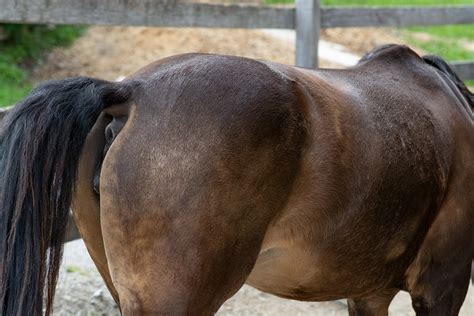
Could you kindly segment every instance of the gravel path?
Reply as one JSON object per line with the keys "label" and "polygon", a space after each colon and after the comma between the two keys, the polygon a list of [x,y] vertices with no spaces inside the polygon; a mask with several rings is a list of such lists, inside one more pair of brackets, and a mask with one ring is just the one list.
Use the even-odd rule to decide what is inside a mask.
{"label": "gravel path", "polygon": [[[119,315],[119,311],[95,268],[92,261],[88,255],[82,240],[66,243],[60,278],[57,290],[54,315],[82,315],[86,316],[93,315]],[[263,315],[282,316],[292,315],[297,316],[307,315],[316,316],[337,316],[348,315],[344,301],[313,303],[295,301],[282,299],[259,291],[245,285],[237,294],[226,302],[217,313],[218,316],[251,316]],[[411,308],[409,297],[407,293],[399,293],[392,304],[390,310],[390,315],[395,316],[415,315]],[[474,289],[471,285],[466,301],[460,314],[462,316],[474,316]]]}

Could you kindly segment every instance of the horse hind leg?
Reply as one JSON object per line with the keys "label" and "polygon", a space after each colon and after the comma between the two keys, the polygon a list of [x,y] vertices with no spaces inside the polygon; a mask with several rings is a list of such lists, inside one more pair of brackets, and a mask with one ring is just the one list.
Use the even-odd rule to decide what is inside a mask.
{"label": "horse hind leg", "polygon": [[442,297],[434,297],[432,290],[429,287],[420,293],[417,291],[411,294],[413,307],[416,312],[417,316],[454,316],[458,314],[462,306],[467,293],[470,281],[471,265],[469,264],[456,275],[456,277],[450,280],[445,285]]}
{"label": "horse hind leg", "polygon": [[415,259],[406,272],[406,285],[412,299],[412,305],[417,314],[431,316],[439,315],[448,316],[458,315],[469,287],[473,252],[472,232],[474,227],[474,218],[469,210],[472,210],[468,194],[464,191],[466,186],[459,185],[451,188],[434,222],[431,226]]}
{"label": "horse hind leg", "polygon": [[352,299],[347,299],[348,305],[348,311],[350,316],[388,316],[388,309],[391,302],[399,290],[397,289],[388,289],[373,295],[362,298]]}

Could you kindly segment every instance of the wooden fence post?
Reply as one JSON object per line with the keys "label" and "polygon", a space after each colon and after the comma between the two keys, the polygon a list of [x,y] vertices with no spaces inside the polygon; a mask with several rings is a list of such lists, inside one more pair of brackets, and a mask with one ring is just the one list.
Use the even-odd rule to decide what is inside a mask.
{"label": "wooden fence post", "polygon": [[7,113],[9,109],[5,108],[0,108],[0,122]]}
{"label": "wooden fence post", "polygon": [[296,47],[295,54],[296,60],[295,62],[296,66],[308,68],[318,68],[318,47],[320,28],[320,0],[296,0]]}

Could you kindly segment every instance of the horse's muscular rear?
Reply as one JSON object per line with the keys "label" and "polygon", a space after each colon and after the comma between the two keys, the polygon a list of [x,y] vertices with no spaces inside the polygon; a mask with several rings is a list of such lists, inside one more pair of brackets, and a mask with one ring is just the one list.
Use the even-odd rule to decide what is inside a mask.
{"label": "horse's muscular rear", "polygon": [[107,153],[102,168],[100,189],[101,221],[106,253],[113,282],[117,290],[124,313],[185,314],[195,315],[212,313],[244,283],[256,259],[268,224],[285,205],[299,168],[306,135],[306,121],[295,83],[262,63],[248,59],[208,55],[185,55],[154,65],[134,75],[131,80],[144,82],[142,93],[132,105],[128,119]]}

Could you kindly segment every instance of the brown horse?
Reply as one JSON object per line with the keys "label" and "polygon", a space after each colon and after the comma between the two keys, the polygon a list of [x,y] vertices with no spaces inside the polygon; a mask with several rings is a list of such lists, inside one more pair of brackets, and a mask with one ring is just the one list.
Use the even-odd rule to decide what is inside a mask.
{"label": "brown horse", "polygon": [[368,53],[355,67],[344,70],[309,70],[238,57],[201,54],[181,55],[157,61],[118,84],[83,77],[42,84],[12,110],[4,120],[0,136],[1,284],[1,315],[41,315],[46,287],[46,313],[50,313],[68,214],[71,203],[78,226],[92,258],[124,315],[211,315],[246,282],[263,291],[291,299],[317,301],[348,298],[350,315],[386,315],[391,300],[399,290],[409,291],[417,315],[457,315],[466,294],[474,251],[474,97],[441,58],[421,57],[405,46],[388,45]]}

